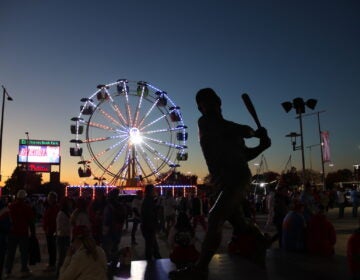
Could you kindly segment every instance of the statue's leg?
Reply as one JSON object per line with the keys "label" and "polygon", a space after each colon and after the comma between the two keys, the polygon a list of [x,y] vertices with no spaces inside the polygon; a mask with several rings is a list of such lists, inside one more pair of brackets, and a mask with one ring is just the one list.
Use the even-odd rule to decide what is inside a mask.
{"label": "statue's leg", "polygon": [[208,229],[205,235],[202,245],[199,259],[195,266],[180,270],[170,272],[169,277],[172,279],[207,279],[208,271],[208,266],[212,258],[219,246],[222,238],[222,232],[223,226],[225,222],[231,214],[237,202],[233,192],[234,191],[226,190],[220,192],[216,201],[211,209],[209,213],[208,222]]}

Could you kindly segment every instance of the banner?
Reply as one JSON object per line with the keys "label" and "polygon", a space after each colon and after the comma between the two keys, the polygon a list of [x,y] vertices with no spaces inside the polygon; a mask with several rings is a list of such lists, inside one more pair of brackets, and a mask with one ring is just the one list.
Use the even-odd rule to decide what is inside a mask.
{"label": "banner", "polygon": [[331,162],[330,151],[329,134],[329,132],[327,131],[322,131],[321,134],[322,143],[323,161],[326,162]]}

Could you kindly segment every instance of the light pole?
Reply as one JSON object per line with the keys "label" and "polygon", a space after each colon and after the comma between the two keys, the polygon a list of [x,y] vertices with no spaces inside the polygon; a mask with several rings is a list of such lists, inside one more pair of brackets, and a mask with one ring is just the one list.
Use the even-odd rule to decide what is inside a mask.
{"label": "light pole", "polygon": [[281,104],[286,112],[287,114],[293,107],[296,111],[297,116],[298,114],[299,120],[300,128],[301,146],[300,146],[302,158],[302,177],[303,185],[305,185],[305,161],[304,150],[303,129],[302,116],[305,112],[305,105],[311,109],[314,109],[317,103],[317,99],[310,99],[305,102],[302,98],[298,97],[298,98],[293,99],[293,103],[288,101]]}
{"label": "light pole", "polygon": [[1,166],[2,152],[2,148],[3,132],[4,116],[5,102],[5,98],[6,96],[8,101],[13,101],[12,97],[10,96],[4,86],[2,84],[3,92],[2,109],[1,115],[1,119],[0,136],[0,182],[2,179]]}
{"label": "light pole", "polygon": [[314,145],[310,145],[305,148],[308,148],[309,150],[309,156],[310,170],[312,170],[312,148],[321,145],[319,144],[312,144]]}
{"label": "light pole", "polygon": [[25,178],[24,189],[27,189],[28,185],[27,187],[28,179],[28,170],[29,172],[28,165],[29,149],[29,133],[27,132],[25,132],[27,140],[26,149],[26,169]]}
{"label": "light pole", "polygon": [[308,116],[312,115],[317,114],[318,129],[319,137],[320,152],[321,158],[322,176],[323,190],[325,190],[325,170],[324,163],[323,146],[324,144],[322,138],[322,134],[320,122],[320,113],[322,113],[326,111],[324,110],[320,111],[319,111],[312,113],[304,115],[304,116]]}

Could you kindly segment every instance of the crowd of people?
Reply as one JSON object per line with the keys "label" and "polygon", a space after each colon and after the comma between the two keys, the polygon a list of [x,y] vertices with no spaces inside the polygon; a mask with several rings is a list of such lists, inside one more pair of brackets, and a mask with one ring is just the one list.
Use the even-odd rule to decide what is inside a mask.
{"label": "crowd of people", "polygon": [[[129,216],[132,222],[129,230],[132,246],[138,245],[137,234],[139,229],[144,240],[144,259],[149,261],[161,258],[168,258],[179,268],[195,263],[199,259],[200,253],[195,245],[196,239],[195,231],[199,227],[205,233],[208,227],[207,217],[212,204],[210,199],[204,194],[192,192],[185,196],[181,193],[176,197],[171,189],[160,196],[153,185],[146,185],[144,191],[137,191],[131,202],[122,201],[117,189],[111,191],[107,194],[98,190],[94,199],[81,197],[73,198],[65,197],[59,198],[55,192],[50,192],[44,201],[30,201],[25,190],[19,190],[13,201],[0,200],[0,275],[8,278],[12,277],[16,251],[19,247],[20,259],[20,276],[24,278],[32,276],[28,266],[40,261],[40,257],[36,258],[36,227],[42,226],[46,241],[48,263],[43,272],[54,272],[60,280],[81,279],[108,279],[109,274],[117,269],[121,254],[121,241]],[[335,207],[339,203],[336,197],[333,206],[327,192],[319,191],[308,183],[302,190],[290,189],[285,186],[269,186],[265,201],[266,205],[267,219],[264,229],[270,239],[269,243],[277,243],[278,247],[286,251],[331,257],[335,253],[336,233],[333,225],[326,216],[329,207]],[[257,250],[253,232],[237,232],[228,248],[229,253],[236,253],[248,257]],[[358,280],[360,270],[359,251],[360,230],[358,228],[348,241],[348,254],[349,268]],[[249,198],[243,212],[250,222],[256,225],[256,204]],[[158,242],[159,235],[168,243],[169,253],[165,256],[160,253]],[[343,216],[340,208],[339,219]],[[351,211],[356,218],[357,212]]]}
{"label": "crowd of people", "polygon": [[[344,210],[346,206],[352,207],[352,217],[357,219],[360,197],[360,193],[355,186],[349,192],[350,196],[346,199],[345,190],[341,187],[334,191],[319,190],[314,186],[307,182],[302,190],[279,185],[276,188],[271,185],[265,199],[267,215],[267,220],[264,230],[268,232],[272,224],[276,229],[276,233],[272,237],[272,242],[278,241],[278,247],[287,251],[329,257],[335,255],[336,233],[334,226],[325,213],[331,208],[338,207],[338,219],[344,219]],[[347,245],[347,257],[349,270],[354,279],[360,279],[360,230],[356,229],[349,239]]]}
{"label": "crowd of people", "polygon": [[[198,223],[206,230],[207,225],[205,217],[209,207],[207,200],[199,197],[194,193],[185,197],[181,195],[175,197],[172,191],[165,192],[163,196],[156,192],[154,185],[147,185],[143,191],[137,191],[131,202],[122,200],[118,189],[113,189],[107,194],[101,190],[97,191],[94,199],[82,197],[60,197],[54,192],[49,192],[45,199],[30,199],[25,190],[19,190],[12,201],[9,197],[0,199],[0,278],[12,278],[16,252],[18,247],[21,262],[20,277],[25,278],[32,276],[29,267],[41,261],[40,252],[36,229],[42,227],[46,242],[47,256],[47,265],[43,272],[54,273],[60,279],[107,279],[109,275],[117,269],[121,254],[121,239],[131,217],[132,225],[130,230],[132,247],[138,244],[136,237],[139,229],[145,241],[144,259],[151,260],[171,256],[171,260],[178,265],[196,260],[198,253],[192,242],[184,241],[186,237],[184,223],[188,225],[192,238]],[[161,256],[156,237],[160,235],[164,236],[169,243],[169,256]],[[187,248],[190,242],[192,247],[190,252]]]}

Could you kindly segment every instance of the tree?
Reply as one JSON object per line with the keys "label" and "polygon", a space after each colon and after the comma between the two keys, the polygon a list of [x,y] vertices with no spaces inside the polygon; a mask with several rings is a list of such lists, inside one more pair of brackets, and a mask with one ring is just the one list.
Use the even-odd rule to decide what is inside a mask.
{"label": "tree", "polygon": [[330,189],[334,188],[334,184],[337,182],[348,182],[353,180],[353,174],[351,170],[347,169],[340,169],[334,172],[329,172],[326,177],[325,181],[326,183],[326,187]]}
{"label": "tree", "polygon": [[318,171],[317,171],[310,169],[306,169],[305,172],[305,181],[313,184],[317,184],[322,183],[322,174]]}
{"label": "tree", "polygon": [[288,187],[290,188],[299,187],[302,183],[301,177],[299,175],[295,167],[292,167],[291,169],[286,172],[281,174],[280,180],[279,184],[282,186]]}
{"label": "tree", "polygon": [[46,182],[39,187],[39,193],[47,194],[51,191],[53,191],[57,193],[59,199],[65,196],[65,189],[69,184],[66,182],[62,182],[56,183]]}
{"label": "tree", "polygon": [[40,173],[30,172],[26,172],[21,166],[17,166],[14,170],[11,176],[8,180],[5,181],[5,185],[3,190],[3,194],[10,194],[15,195],[19,189],[25,189],[29,193],[36,193],[38,188],[41,184],[42,180],[42,174]]}

